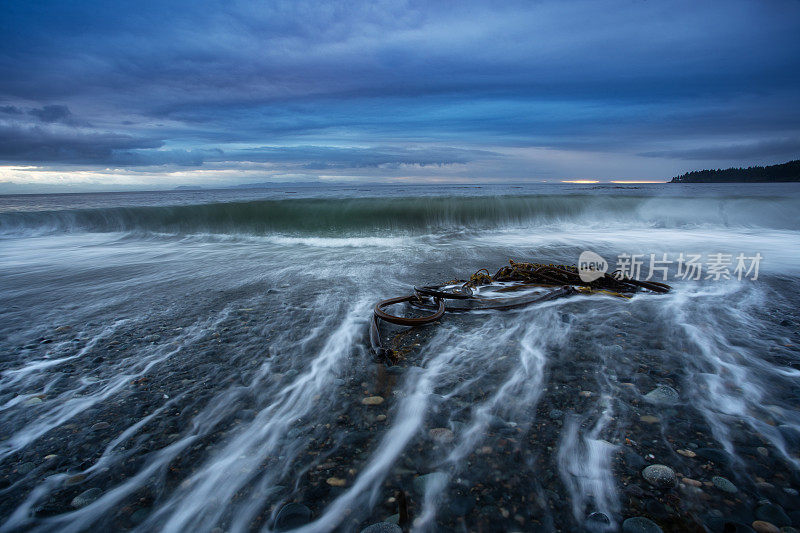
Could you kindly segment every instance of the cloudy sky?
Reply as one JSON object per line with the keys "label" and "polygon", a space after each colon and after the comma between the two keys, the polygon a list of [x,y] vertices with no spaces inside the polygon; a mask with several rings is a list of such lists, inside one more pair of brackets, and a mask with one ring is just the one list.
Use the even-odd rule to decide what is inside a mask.
{"label": "cloudy sky", "polygon": [[180,185],[220,186],[243,183],[352,180],[466,182],[584,179],[662,180],[691,169],[777,163],[800,156],[800,0],[655,1],[384,1],[147,2],[5,0],[0,11],[0,192],[53,189],[159,188]]}

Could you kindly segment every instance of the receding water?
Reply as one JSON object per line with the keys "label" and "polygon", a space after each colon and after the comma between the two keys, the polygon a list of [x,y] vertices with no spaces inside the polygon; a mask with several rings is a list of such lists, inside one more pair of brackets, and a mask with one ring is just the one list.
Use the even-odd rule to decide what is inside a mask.
{"label": "receding water", "polygon": [[[32,530],[251,531],[292,525],[279,510],[290,501],[310,510],[304,531],[357,530],[398,514],[398,491],[406,491],[413,530],[616,531],[627,517],[646,516],[667,531],[722,530],[726,521],[748,524],[764,515],[765,498],[795,521],[800,510],[800,315],[800,188],[796,185],[664,185],[629,188],[565,185],[399,188],[375,186],[217,191],[0,197],[0,531]],[[677,265],[670,265],[671,293],[623,300],[605,296],[577,296],[518,311],[449,315],[439,324],[403,333],[401,328],[384,328],[384,342],[401,349],[403,361],[389,368],[369,353],[368,322],[376,300],[409,293],[413,285],[443,283],[486,267],[493,272],[511,259],[574,264],[583,250],[593,250],[614,264],[619,254],[727,254],[761,255],[758,279],[675,279]],[[664,464],[678,474],[676,488],[654,488],[640,473],[649,464]],[[720,489],[719,476],[736,486],[736,493]],[[656,401],[664,386],[679,396]],[[375,406],[361,400],[382,397]]]}

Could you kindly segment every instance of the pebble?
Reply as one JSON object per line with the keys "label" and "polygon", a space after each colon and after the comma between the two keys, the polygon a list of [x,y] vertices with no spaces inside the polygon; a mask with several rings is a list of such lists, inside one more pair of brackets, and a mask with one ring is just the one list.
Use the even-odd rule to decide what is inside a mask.
{"label": "pebble", "polygon": [[684,477],[681,481],[686,485],[687,485],[695,487],[700,487],[702,486],[702,482],[689,478]]}
{"label": "pebble", "polygon": [[667,488],[674,487],[677,482],[676,474],[670,467],[658,464],[647,466],[642,472],[642,476],[652,485],[661,488]]}
{"label": "pebble", "polygon": [[648,403],[668,405],[674,405],[678,403],[680,399],[678,392],[671,387],[662,385],[657,387],[645,395],[644,398]]}
{"label": "pebble", "polygon": [[444,443],[451,443],[454,439],[454,433],[450,429],[446,428],[434,428],[429,431],[429,435],[433,440]]}
{"label": "pebble", "polygon": [[763,447],[757,447],[756,449],[759,454],[764,457],[767,457],[769,454],[769,452],[767,448]]}
{"label": "pebble", "polygon": [[605,532],[611,529],[611,521],[609,517],[603,513],[599,512],[592,512],[586,519],[584,525],[588,532]]}
{"label": "pebble", "polygon": [[376,416],[376,421],[381,422],[386,420],[387,418],[388,417],[384,414],[381,414]]}
{"label": "pebble", "polygon": [[34,470],[35,466],[33,462],[26,462],[19,464],[16,469],[17,473],[25,475]]}
{"label": "pebble", "polygon": [[137,525],[144,521],[147,517],[150,512],[150,508],[140,508],[131,514],[130,518],[132,523]]}
{"label": "pebble", "polygon": [[755,516],[758,520],[771,523],[779,527],[782,526],[787,526],[791,525],[791,520],[789,517],[780,506],[768,503],[758,507],[755,512]]}
{"label": "pebble", "polygon": [[681,455],[690,458],[695,458],[697,454],[694,452],[690,450],[684,449],[680,449],[676,451],[676,452]]}
{"label": "pebble", "polygon": [[83,482],[86,478],[85,474],[78,474],[68,477],[65,481],[65,486],[69,486],[78,484]]}
{"label": "pebble", "polygon": [[80,508],[88,505],[92,503],[98,499],[102,493],[102,490],[99,488],[92,488],[85,491],[77,496],[71,501],[71,505],[76,508]]}
{"label": "pebble", "polygon": [[110,427],[110,423],[103,421],[93,424],[90,429],[93,431],[101,430]]}
{"label": "pebble", "polygon": [[26,406],[30,406],[42,403],[42,399],[38,397],[32,397],[25,401],[24,404]]}
{"label": "pebble", "polygon": [[722,466],[729,466],[731,463],[731,459],[729,455],[726,451],[710,448],[699,448],[696,450],[696,454],[701,457],[716,463]]}
{"label": "pebble", "polygon": [[346,480],[341,478],[331,477],[326,480],[327,484],[333,486],[338,487],[342,487],[346,485]]}
{"label": "pebble", "polygon": [[278,531],[284,531],[297,528],[310,522],[311,520],[311,510],[304,505],[292,502],[284,505],[279,511],[275,519],[274,529]]}
{"label": "pebble", "polygon": [[379,522],[366,527],[367,528],[361,529],[361,533],[402,533],[402,529],[396,524],[391,523],[387,522]]}
{"label": "pebble", "polygon": [[564,416],[564,412],[562,410],[556,409],[552,409],[549,413],[549,418],[553,420],[557,420],[562,418]]}
{"label": "pebble", "polygon": [[640,421],[646,423],[650,424],[655,423],[657,423],[661,420],[657,417],[652,415],[644,415],[640,417]]}
{"label": "pebble", "polygon": [[757,520],[752,523],[752,528],[758,533],[781,533],[778,527],[771,523],[759,520]]}
{"label": "pebble", "polygon": [[383,403],[384,402],[384,398],[379,396],[370,396],[362,399],[361,403],[365,405],[379,405]]}
{"label": "pebble", "polygon": [[625,520],[622,525],[622,529],[623,533],[663,533],[661,528],[654,522],[644,517],[633,517]]}
{"label": "pebble", "polygon": [[738,489],[732,482],[725,478],[720,476],[714,476],[711,480],[714,486],[723,491],[732,494],[738,492]]}

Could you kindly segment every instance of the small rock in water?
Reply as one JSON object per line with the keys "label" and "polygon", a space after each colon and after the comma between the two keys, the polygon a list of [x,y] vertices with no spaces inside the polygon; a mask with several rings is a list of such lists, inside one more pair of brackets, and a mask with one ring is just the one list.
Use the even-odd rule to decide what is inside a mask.
{"label": "small rock in water", "polygon": [[752,523],[752,528],[758,533],[781,533],[781,531],[778,527],[771,523],[759,520],[757,520]]}
{"label": "small rock in water", "polygon": [[55,331],[59,333],[69,331],[71,328],[71,326],[67,325],[63,325],[56,328],[55,327]]}
{"label": "small rock in water", "polygon": [[678,392],[671,387],[662,385],[657,387],[645,395],[644,398],[647,403],[669,405],[674,405],[678,403],[680,399]]}
{"label": "small rock in water", "polygon": [[716,463],[722,466],[729,466],[731,463],[731,459],[729,455],[726,451],[710,448],[699,448],[696,450],[696,454],[701,457]]}
{"label": "small rock in water", "polygon": [[416,492],[422,496],[430,486],[440,483],[445,484],[448,478],[447,474],[440,472],[434,472],[416,477],[413,481],[413,486]]}
{"label": "small rock in water", "polygon": [[32,397],[25,401],[24,404],[26,406],[30,406],[42,403],[42,399],[38,397]]}
{"label": "small rock in water", "polygon": [[663,533],[661,528],[654,522],[644,517],[633,517],[625,520],[622,525],[622,529],[623,533]]}
{"label": "small rock in water", "polygon": [[429,431],[430,436],[433,440],[444,443],[451,443],[454,439],[454,434],[450,429],[446,428],[434,428]]}
{"label": "small rock in water", "polygon": [[147,517],[150,512],[150,508],[140,508],[131,514],[130,518],[132,523],[137,525],[144,521]]}
{"label": "small rock in water", "polygon": [[660,488],[670,488],[675,486],[677,482],[676,474],[670,467],[658,464],[654,464],[647,467],[642,471],[642,475],[650,484]]}
{"label": "small rock in water", "polygon": [[279,511],[275,519],[274,529],[278,531],[284,531],[297,528],[310,522],[311,520],[311,510],[304,505],[292,502],[284,505]]}
{"label": "small rock in water", "polygon": [[552,409],[549,413],[549,418],[553,420],[557,420],[563,418],[564,414],[565,413],[561,410],[557,409]]}
{"label": "small rock in water", "polygon": [[102,493],[102,490],[99,488],[91,488],[75,497],[71,502],[71,505],[76,508],[80,508],[88,505],[92,503],[98,499]]}
{"label": "small rock in water", "polygon": [[693,451],[685,449],[680,449],[675,451],[677,452],[677,453],[686,457],[690,458],[694,458],[697,454]]}
{"label": "small rock in water", "polygon": [[386,420],[387,418],[387,416],[383,414],[381,414],[376,416],[376,421],[381,422]]}
{"label": "small rock in water", "polygon": [[593,512],[587,517],[584,525],[587,530],[592,533],[602,533],[611,530],[611,521],[609,517],[603,513],[599,512]]}
{"label": "small rock in water", "polygon": [[383,403],[384,402],[384,398],[379,396],[369,396],[371,397],[366,397],[362,399],[361,403],[365,405],[379,405]]}
{"label": "small rock in water", "polygon": [[640,417],[640,421],[646,423],[652,424],[653,423],[657,423],[661,420],[658,417],[650,415],[644,415]]}
{"label": "small rock in water", "polygon": [[338,487],[342,487],[346,485],[346,480],[341,478],[331,477],[326,480],[327,484],[333,486]]}
{"label": "small rock in water", "polygon": [[755,512],[755,517],[759,520],[771,523],[779,527],[782,526],[787,526],[791,525],[791,520],[789,517],[780,506],[768,503],[757,508]]}
{"label": "small rock in water", "polygon": [[720,476],[714,476],[711,481],[718,489],[728,493],[734,493],[738,492],[738,489],[732,482],[725,478]]}
{"label": "small rock in water", "polygon": [[25,462],[20,464],[19,464],[16,469],[17,473],[25,475],[31,472],[35,468],[35,464],[32,462]]}
{"label": "small rock in water", "polygon": [[103,421],[93,424],[90,429],[93,431],[101,430],[110,427],[110,423]]}
{"label": "small rock in water", "polygon": [[367,528],[361,529],[361,533],[402,533],[402,529],[396,524],[391,523],[387,522],[379,522],[366,527]]}
{"label": "small rock in water", "polygon": [[86,477],[84,474],[77,474],[69,477],[64,481],[65,486],[69,486],[78,484],[84,481]]}

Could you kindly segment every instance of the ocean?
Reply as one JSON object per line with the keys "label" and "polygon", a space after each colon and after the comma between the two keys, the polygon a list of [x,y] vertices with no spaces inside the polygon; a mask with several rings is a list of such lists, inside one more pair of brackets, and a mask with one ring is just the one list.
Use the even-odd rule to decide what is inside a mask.
{"label": "ocean", "polygon": [[[0,531],[138,530],[143,531],[357,531],[388,519],[416,531],[618,531],[625,519],[649,519],[666,531],[723,531],[725,523],[798,522],[800,507],[800,184],[545,184],[513,185],[296,185],[257,189],[0,196]],[[517,310],[451,314],[423,328],[382,327],[383,341],[397,348],[401,360],[387,364],[370,351],[369,324],[376,301],[469,276],[483,267],[493,273],[511,260],[574,265],[583,251],[594,251],[615,268],[672,285],[669,294],[640,293],[630,299],[581,294]]]}

